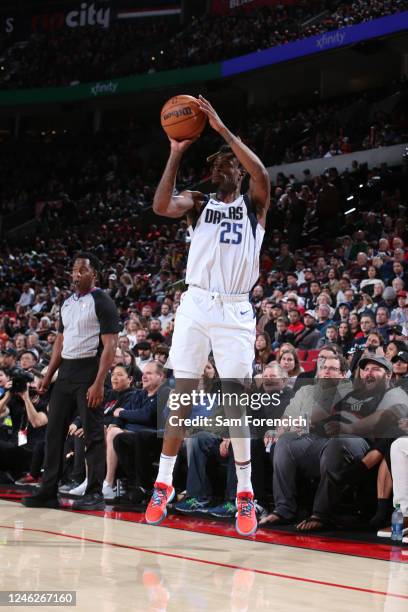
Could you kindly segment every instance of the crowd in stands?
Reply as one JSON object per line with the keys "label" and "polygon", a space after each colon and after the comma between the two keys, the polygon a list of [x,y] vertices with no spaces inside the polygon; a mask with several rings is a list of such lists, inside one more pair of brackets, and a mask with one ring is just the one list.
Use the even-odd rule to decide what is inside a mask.
{"label": "crowd in stands", "polygon": [[267,165],[276,165],[282,163],[291,163],[318,158],[330,158],[360,150],[377,148],[406,142],[408,138],[408,126],[407,103],[408,90],[406,78],[381,89],[353,95],[343,99],[330,100],[314,104],[309,107],[303,105],[301,109],[282,109],[278,106],[261,109],[252,109],[250,114],[251,120],[245,132]]}
{"label": "crowd in stands", "polygon": [[[356,383],[378,394],[378,403],[367,406],[368,414],[399,405],[394,417],[396,443],[367,432],[352,450],[356,460],[347,468],[331,435],[333,425],[324,424],[326,436],[313,437],[314,415],[310,415],[310,431],[285,432],[266,431],[252,442],[253,476],[261,519],[270,523],[298,523],[300,529],[320,529],[332,524],[343,487],[363,482],[375,494],[375,482],[378,486],[377,508],[362,508],[353,496],[353,508],[375,529],[386,526],[392,504],[391,476],[395,465],[406,474],[408,397],[403,386],[408,374],[408,263],[407,168],[369,168],[356,164],[340,176],[334,167],[316,178],[306,172],[303,182],[281,174],[274,188],[261,261],[261,276],[250,297],[258,319],[253,372],[255,384],[272,394],[276,389],[282,398],[274,418],[287,414],[298,417],[302,406],[314,403],[301,401],[308,383],[329,378],[341,382],[340,402],[354,398],[359,406],[367,400]],[[113,369],[106,382],[105,408],[107,471],[104,492],[107,501],[120,496],[115,479],[127,477],[127,499],[132,503],[143,503],[152,484],[161,442],[157,435],[162,407],[158,390],[173,387],[172,371],[163,369],[171,343],[174,320],[181,297],[188,247],[188,233],[185,221],[146,225],[146,211],[141,207],[135,215],[133,197],[117,188],[102,202],[96,193],[70,215],[70,206],[46,210],[39,219],[37,237],[3,247],[0,260],[0,386],[2,394],[0,401],[0,468],[3,480],[34,486],[40,481],[47,419],[47,397],[36,394],[35,385],[49,359],[56,334],[59,308],[70,290],[71,257],[79,250],[92,250],[104,264],[100,284],[116,302],[122,325]],[[175,507],[181,512],[205,511],[216,516],[233,517],[235,490],[232,449],[225,431],[200,431],[188,439],[177,471],[178,489],[188,493]],[[326,461],[303,476],[318,485],[310,517],[299,523],[299,508],[291,501],[297,493],[295,480],[287,474],[287,457],[296,453],[296,474],[301,469],[304,453],[323,455]],[[67,472],[61,486],[71,494],[82,494],[86,478],[81,423],[75,418],[67,444]],[[200,383],[203,389],[214,389],[219,384],[213,361],[209,361]],[[214,463],[227,466],[227,486],[217,474],[207,477],[201,466]],[[320,405],[325,417],[333,417],[333,396],[330,405]],[[404,505],[405,493],[394,486],[394,496]],[[343,432],[352,433],[353,422],[346,419]],[[351,412],[349,407],[340,403],[335,413]],[[15,389],[15,378],[23,378],[23,388]],[[334,485],[327,467],[336,475]]]}
{"label": "crowd in stands", "polygon": [[[92,212],[92,218],[115,218],[123,210],[136,216],[151,204],[153,189],[158,180],[167,155],[167,141],[157,121],[143,126],[135,119],[130,119],[127,129],[104,129],[95,134],[74,133],[31,137],[25,134],[19,141],[3,143],[0,149],[0,213],[13,214],[26,207],[29,216],[41,213],[44,222],[58,223],[57,209],[61,207],[69,218],[82,208]],[[230,127],[255,150],[267,166],[288,162],[304,161],[306,165],[310,159],[326,157],[328,163],[335,156],[360,150],[381,147],[408,141],[407,81],[403,79],[386,87],[345,98],[318,102],[310,107],[282,108],[276,105],[265,108],[252,108],[233,120]],[[219,144],[212,130],[206,129],[197,144],[190,149],[183,164],[180,177],[180,187],[195,188],[208,177],[208,167],[202,161],[215,150]]]}
{"label": "crowd in stands", "polygon": [[[209,14],[194,19],[187,25],[183,27],[170,20],[145,20],[132,23],[112,22],[109,28],[94,27],[60,30],[55,33],[32,34],[26,45],[16,44],[4,52],[0,75],[0,88],[36,87],[64,85],[80,82],[87,82],[214,62],[278,45],[405,10],[408,5],[406,0],[359,0],[340,2],[333,0],[303,1],[287,6],[280,5],[259,9],[249,13],[238,11],[229,16],[216,16]],[[309,18],[320,14],[322,18],[308,25]]]}

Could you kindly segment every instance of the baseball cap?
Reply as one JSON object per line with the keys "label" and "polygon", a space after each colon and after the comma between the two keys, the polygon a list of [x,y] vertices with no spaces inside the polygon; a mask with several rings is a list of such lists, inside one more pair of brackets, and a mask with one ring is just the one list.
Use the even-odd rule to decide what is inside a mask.
{"label": "baseball cap", "polygon": [[317,320],[317,316],[315,312],[312,310],[307,310],[304,314],[304,316],[309,316],[313,318],[315,320]]}
{"label": "baseball cap", "polygon": [[400,351],[391,359],[392,363],[395,363],[399,361],[403,361],[404,363],[408,363],[408,352],[406,351]]}
{"label": "baseball cap", "polygon": [[339,308],[343,306],[346,306],[350,311],[351,309],[350,304],[346,302],[341,302],[338,307]]}
{"label": "baseball cap", "polygon": [[402,335],[402,326],[397,324],[390,327],[390,333],[400,335]]}
{"label": "baseball cap", "polygon": [[381,366],[389,372],[392,372],[392,365],[390,361],[384,357],[377,355],[366,355],[361,358],[358,363],[358,366],[364,368],[367,363],[375,363]]}
{"label": "baseball cap", "polygon": [[405,290],[401,290],[397,292],[397,297],[402,297],[406,298],[407,296],[407,292]]}
{"label": "baseball cap", "polygon": [[2,352],[3,355],[15,357],[16,359],[17,355],[17,351],[14,348],[10,347],[11,348],[4,349]]}

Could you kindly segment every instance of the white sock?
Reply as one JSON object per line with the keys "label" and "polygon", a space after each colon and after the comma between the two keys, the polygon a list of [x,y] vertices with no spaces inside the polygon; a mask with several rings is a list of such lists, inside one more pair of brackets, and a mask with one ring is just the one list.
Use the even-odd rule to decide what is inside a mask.
{"label": "white sock", "polygon": [[174,466],[177,458],[177,456],[168,456],[161,453],[159,466],[159,470],[156,481],[167,485],[171,485],[172,483]]}
{"label": "white sock", "polygon": [[251,480],[251,462],[245,465],[241,465],[235,464],[237,477],[237,493],[244,492],[253,492]]}
{"label": "white sock", "polygon": [[[244,436],[242,437],[231,437],[231,443],[233,448],[237,478],[237,492],[253,492],[251,480],[251,465],[250,461],[251,457],[251,441],[249,436]],[[246,465],[237,465],[243,463]]]}

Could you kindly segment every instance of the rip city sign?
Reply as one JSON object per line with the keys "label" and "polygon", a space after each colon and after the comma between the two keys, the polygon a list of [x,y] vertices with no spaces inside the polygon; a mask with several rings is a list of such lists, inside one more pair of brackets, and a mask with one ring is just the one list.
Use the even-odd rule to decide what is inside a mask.
{"label": "rip city sign", "polygon": [[97,26],[105,28],[109,28],[111,17],[111,11],[110,7],[103,7],[97,8],[94,3],[82,2],[77,9],[66,12],[45,13],[41,14],[33,15],[31,21],[31,28],[33,32],[49,32],[58,30],[65,27],[74,28],[89,26]]}

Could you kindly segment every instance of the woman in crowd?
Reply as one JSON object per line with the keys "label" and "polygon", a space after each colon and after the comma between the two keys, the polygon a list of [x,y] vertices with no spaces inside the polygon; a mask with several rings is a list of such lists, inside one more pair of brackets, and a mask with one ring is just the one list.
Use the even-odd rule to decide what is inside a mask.
{"label": "woman in crowd", "polygon": [[371,296],[366,293],[362,293],[362,305],[359,314],[370,312],[374,313],[376,308],[376,304],[374,304],[374,302]]}
{"label": "woman in crowd", "polygon": [[394,385],[403,385],[405,390],[408,390],[408,351],[400,351],[391,359],[393,366],[392,380],[394,383]]}
{"label": "woman in crowd", "polygon": [[129,348],[132,349],[137,342],[136,332],[141,328],[141,324],[140,323],[137,319],[130,319],[126,322],[125,327],[126,331],[128,339],[129,339]]}
{"label": "woman in crowd", "polygon": [[377,269],[374,265],[369,265],[367,271],[367,278],[363,279],[360,284],[360,290],[369,296],[374,297],[374,289],[375,285],[381,286],[381,294],[384,288],[384,284],[380,277],[379,273]]}
{"label": "woman in crowd", "polygon": [[349,321],[351,333],[354,339],[358,338],[358,334],[361,334],[360,324],[358,315],[354,312],[350,313]]}
{"label": "woman in crowd", "polygon": [[[134,391],[133,380],[130,372],[130,368],[123,363],[117,363],[113,368],[110,376],[112,389],[104,403],[104,416],[105,434],[107,427],[114,421],[113,413],[118,407],[126,408],[130,397]],[[83,446],[83,440],[78,438],[78,431],[82,430],[82,424],[80,418],[76,417],[70,427],[69,432],[71,436],[76,436],[74,450],[74,452],[81,456],[83,462],[83,466],[79,466],[77,461],[74,472],[84,471],[85,463],[85,458]],[[71,495],[84,495],[87,485],[87,478],[79,484],[75,482],[74,477],[70,487],[68,484],[65,488]]]}
{"label": "woman in crowd", "polygon": [[253,376],[263,371],[264,366],[270,362],[275,360],[275,355],[272,350],[270,335],[266,332],[261,332],[256,335],[255,348],[255,357],[253,367]]}
{"label": "woman in crowd", "polygon": [[393,340],[388,343],[386,347],[385,354],[386,358],[390,361],[400,352],[405,351],[407,351],[407,346],[405,342],[400,340]]}
{"label": "woman in crowd", "polygon": [[295,349],[290,350],[283,350],[278,358],[278,362],[281,367],[287,372],[288,376],[287,385],[291,388],[293,388],[297,377],[303,370],[300,365],[299,359],[297,353]]}
{"label": "woman in crowd", "polygon": [[337,343],[339,347],[341,347],[343,355],[346,356],[348,352],[354,343],[354,342],[349,323],[345,322],[340,322],[338,329],[338,336]]}
{"label": "woman in crowd", "polygon": [[328,277],[328,285],[330,292],[331,295],[335,297],[337,294],[340,288],[339,279],[339,275],[338,271],[334,268],[330,268],[328,272],[327,279]]}

